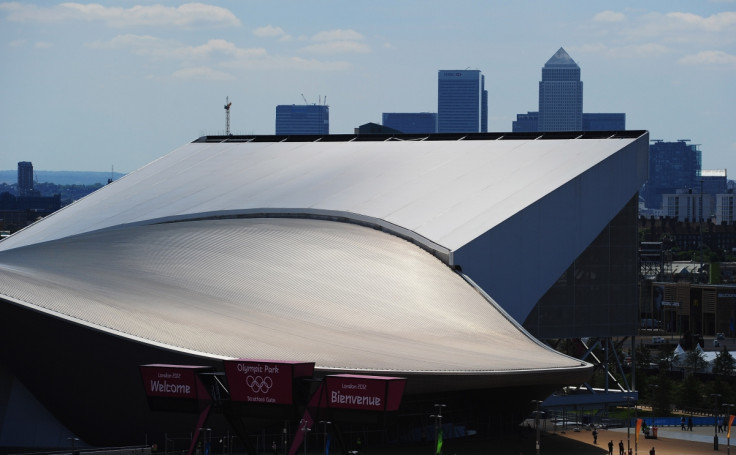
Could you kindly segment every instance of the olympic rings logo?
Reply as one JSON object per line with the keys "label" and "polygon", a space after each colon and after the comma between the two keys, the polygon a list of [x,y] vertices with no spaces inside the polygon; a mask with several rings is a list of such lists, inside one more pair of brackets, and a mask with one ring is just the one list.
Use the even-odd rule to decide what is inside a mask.
{"label": "olympic rings logo", "polygon": [[266,377],[256,376],[249,375],[246,380],[246,383],[251,389],[254,393],[268,393],[273,386],[273,382],[271,378],[267,376]]}

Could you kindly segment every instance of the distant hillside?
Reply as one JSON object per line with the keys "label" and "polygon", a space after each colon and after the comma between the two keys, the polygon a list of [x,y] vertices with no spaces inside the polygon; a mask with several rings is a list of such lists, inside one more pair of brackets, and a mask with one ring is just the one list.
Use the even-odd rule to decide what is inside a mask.
{"label": "distant hillside", "polygon": [[[93,185],[97,183],[106,184],[111,175],[115,181],[125,174],[120,173],[77,171],[52,171],[34,170],[36,180],[40,183],[46,182],[61,185]],[[0,183],[14,184],[17,183],[17,170],[0,170]]]}

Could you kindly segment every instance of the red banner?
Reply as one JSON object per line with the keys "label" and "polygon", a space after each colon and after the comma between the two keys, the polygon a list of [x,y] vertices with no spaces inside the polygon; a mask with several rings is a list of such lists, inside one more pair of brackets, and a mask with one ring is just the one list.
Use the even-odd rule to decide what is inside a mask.
{"label": "red banner", "polygon": [[292,404],[294,380],[300,377],[311,377],[314,370],[314,363],[307,363],[260,360],[237,359],[224,361],[225,371],[230,391],[231,400],[254,403],[273,404]]}
{"label": "red banner", "polygon": [[140,370],[147,396],[152,397],[163,397],[174,398],[197,399],[200,395],[196,373],[211,370],[211,367],[171,365],[153,364],[140,366]]}
{"label": "red banner", "polygon": [[383,411],[394,411],[398,409],[402,398],[406,379],[402,378],[373,376],[351,375],[331,375],[325,377],[326,385],[326,391],[325,398],[327,407],[334,408]]}

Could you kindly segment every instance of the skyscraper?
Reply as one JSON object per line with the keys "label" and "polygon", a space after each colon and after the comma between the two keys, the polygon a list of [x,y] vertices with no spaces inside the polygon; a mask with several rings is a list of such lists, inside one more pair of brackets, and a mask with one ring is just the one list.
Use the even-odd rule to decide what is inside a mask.
{"label": "skyscraper", "polygon": [[437,116],[438,124],[437,132],[444,133],[487,132],[488,103],[487,98],[487,92],[484,87],[484,77],[479,70],[439,70],[438,75],[438,112]]}
{"label": "skyscraper", "polygon": [[539,131],[581,131],[583,127],[583,83],[580,79],[580,68],[572,59],[562,47],[547,62],[542,69],[542,80],[539,84]]}
{"label": "skyscraper", "polygon": [[17,169],[17,181],[19,196],[31,196],[33,189],[33,166],[31,162],[18,162]]}
{"label": "skyscraper", "polygon": [[329,106],[314,104],[312,105],[278,105],[276,108],[276,114],[275,135],[329,135]]}

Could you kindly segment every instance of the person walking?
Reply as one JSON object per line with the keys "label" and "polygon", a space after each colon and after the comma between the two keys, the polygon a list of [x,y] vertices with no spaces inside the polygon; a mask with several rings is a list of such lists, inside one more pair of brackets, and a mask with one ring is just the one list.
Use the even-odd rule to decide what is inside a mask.
{"label": "person walking", "polygon": [[685,428],[686,421],[684,416],[682,416],[681,419],[681,430],[686,430],[686,426]]}
{"label": "person walking", "polygon": [[613,448],[614,444],[612,440],[610,440],[608,444],[609,451],[609,455],[613,455]]}
{"label": "person walking", "polygon": [[625,455],[624,446],[624,444],[622,440],[621,439],[618,445],[619,445],[619,455]]}
{"label": "person walking", "polygon": [[692,416],[691,416],[689,417],[688,418],[688,430],[691,431],[693,430],[693,423]]}
{"label": "person walking", "polygon": [[597,444],[598,430],[594,428],[592,433],[593,435],[594,440],[594,444]]}
{"label": "person walking", "polygon": [[649,452],[650,455],[655,455],[655,447],[652,447],[652,448]]}

